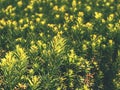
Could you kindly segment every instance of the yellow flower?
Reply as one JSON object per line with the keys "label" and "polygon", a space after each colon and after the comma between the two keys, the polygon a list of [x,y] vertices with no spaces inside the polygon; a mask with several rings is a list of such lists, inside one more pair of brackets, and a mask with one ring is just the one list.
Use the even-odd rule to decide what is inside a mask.
{"label": "yellow flower", "polygon": [[51,1],[50,4],[51,8],[53,5],[53,3]]}
{"label": "yellow flower", "polygon": [[44,33],[41,32],[40,34],[39,32],[39,36],[43,37]]}
{"label": "yellow flower", "polygon": [[47,26],[52,28],[56,25],[53,24],[47,24]]}
{"label": "yellow flower", "polygon": [[22,19],[20,19],[19,22],[21,24],[23,24],[24,20]]}
{"label": "yellow flower", "polygon": [[28,9],[32,10],[33,8],[33,6],[32,5],[28,5],[27,8]]}
{"label": "yellow flower", "polygon": [[77,4],[76,0],[73,0],[72,3],[72,7],[75,8]]}
{"label": "yellow flower", "polygon": [[95,33],[93,36],[93,40],[95,40],[97,36]]}
{"label": "yellow flower", "polygon": [[25,29],[26,28],[30,26],[28,24],[24,24],[23,28]]}
{"label": "yellow flower", "polygon": [[25,84],[18,83],[18,87],[21,89],[25,90],[27,87],[27,85]]}
{"label": "yellow flower", "polygon": [[63,31],[59,31],[58,34],[61,35],[63,34]]}
{"label": "yellow flower", "polygon": [[86,26],[87,28],[91,30],[93,27],[92,23],[88,22],[87,21]]}
{"label": "yellow flower", "polygon": [[113,40],[109,40],[109,44],[112,45],[113,44]]}
{"label": "yellow flower", "polygon": [[95,49],[96,43],[93,42],[92,45],[93,49],[94,47]]}
{"label": "yellow flower", "polygon": [[43,13],[36,13],[35,15],[41,18],[43,17]]}
{"label": "yellow flower", "polygon": [[101,46],[104,48],[106,48],[106,45],[104,44]]}
{"label": "yellow flower", "polygon": [[75,31],[76,30],[77,30],[76,24],[75,26],[74,24],[71,28]]}
{"label": "yellow flower", "polygon": [[3,18],[1,21],[0,19],[0,25],[1,23],[4,27],[6,24],[6,22]]}
{"label": "yellow flower", "polygon": [[12,23],[11,19],[10,21],[9,19],[7,22],[7,25],[11,25]]}
{"label": "yellow flower", "polygon": [[22,38],[18,38],[14,41],[22,41]]}
{"label": "yellow flower", "polygon": [[40,24],[45,25],[46,21],[44,20],[40,22],[42,23]]}
{"label": "yellow flower", "polygon": [[86,6],[86,11],[89,11],[87,12],[91,11],[91,6]]}
{"label": "yellow flower", "polygon": [[110,3],[108,2],[107,1],[106,6],[110,6]]}
{"label": "yellow flower", "polygon": [[84,89],[82,90],[88,90],[90,89],[86,86],[88,85],[84,85]]}
{"label": "yellow flower", "polygon": [[65,12],[65,5],[62,5],[64,6],[60,7],[59,11],[64,12]]}
{"label": "yellow flower", "polygon": [[96,12],[95,13],[95,18],[98,19],[102,17],[102,13]]}
{"label": "yellow flower", "polygon": [[57,90],[61,90],[61,88],[59,87],[57,87]]}
{"label": "yellow flower", "polygon": [[58,14],[56,14],[55,17],[57,19],[59,19],[60,15]]}
{"label": "yellow flower", "polygon": [[81,17],[85,16],[84,15],[84,12],[78,12],[78,16]]}
{"label": "yellow flower", "polygon": [[102,19],[102,23],[105,23],[106,22],[105,19]]}
{"label": "yellow flower", "polygon": [[20,1],[16,3],[18,4],[17,5],[20,7],[24,4],[22,3],[24,2]]}
{"label": "yellow flower", "polygon": [[95,61],[93,63],[96,67],[98,63]]}
{"label": "yellow flower", "polygon": [[39,68],[39,64],[38,63],[34,63],[33,66],[34,69],[38,69]]}
{"label": "yellow flower", "polygon": [[70,20],[73,21],[74,17],[73,15],[70,15]]}
{"label": "yellow flower", "polygon": [[78,1],[78,5],[81,5],[81,1]]}
{"label": "yellow flower", "polygon": [[14,13],[9,14],[12,16],[10,17],[15,17],[16,14]]}
{"label": "yellow flower", "polygon": [[34,53],[38,51],[38,47],[36,45],[32,45],[30,48],[30,52]]}
{"label": "yellow flower", "polygon": [[114,18],[114,14],[110,14],[107,18],[108,21],[112,21]]}
{"label": "yellow flower", "polygon": [[77,20],[80,25],[83,21],[83,18],[79,17],[78,16]]}
{"label": "yellow flower", "polygon": [[70,87],[74,87],[74,86],[73,82],[70,82]]}
{"label": "yellow flower", "polygon": [[13,20],[12,25],[17,26],[17,22],[15,20],[14,22]]}
{"label": "yellow flower", "polygon": [[106,2],[108,0],[103,0],[103,2]]}
{"label": "yellow flower", "polygon": [[39,11],[42,11],[43,9],[43,7],[39,7]]}
{"label": "yellow flower", "polygon": [[38,46],[41,46],[42,45],[42,41],[40,40],[38,40],[37,43]]}
{"label": "yellow flower", "polygon": [[43,48],[46,49],[47,47],[47,45],[45,44],[43,44]]}
{"label": "yellow flower", "polygon": [[32,40],[30,43],[32,45],[36,43]]}
{"label": "yellow flower", "polygon": [[58,11],[59,9],[57,5],[56,4],[53,8],[53,10]]}
{"label": "yellow flower", "polygon": [[40,22],[40,18],[36,18],[36,22]]}
{"label": "yellow flower", "polygon": [[115,1],[113,0],[108,0],[112,3]]}
{"label": "yellow flower", "polygon": [[73,74],[73,70],[71,69],[68,70],[69,75],[72,75]]}
{"label": "yellow flower", "polygon": [[37,76],[33,76],[32,78],[32,82],[35,84],[39,83],[40,81],[39,82],[40,78]]}
{"label": "yellow flower", "polygon": [[31,30],[34,30],[35,28],[34,24],[33,26],[32,24],[30,27]]}
{"label": "yellow flower", "polygon": [[108,29],[111,30],[113,29],[114,25],[110,23],[108,25]]}
{"label": "yellow flower", "polygon": [[87,48],[86,44],[83,44],[82,48],[84,51],[88,49]]}

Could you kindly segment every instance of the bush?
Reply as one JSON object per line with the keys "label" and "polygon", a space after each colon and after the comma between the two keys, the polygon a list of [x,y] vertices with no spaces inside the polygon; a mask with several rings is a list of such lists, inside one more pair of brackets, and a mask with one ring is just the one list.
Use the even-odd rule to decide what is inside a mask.
{"label": "bush", "polygon": [[98,0],[94,1],[88,0],[31,0],[28,1],[24,0],[13,0],[15,1],[7,0],[0,0],[0,69],[0,89],[14,90],[18,89],[27,90],[115,90],[119,90],[119,68],[120,60],[119,62],[120,53],[119,55],[120,47],[120,13],[120,0],[104,0],[102,1]]}

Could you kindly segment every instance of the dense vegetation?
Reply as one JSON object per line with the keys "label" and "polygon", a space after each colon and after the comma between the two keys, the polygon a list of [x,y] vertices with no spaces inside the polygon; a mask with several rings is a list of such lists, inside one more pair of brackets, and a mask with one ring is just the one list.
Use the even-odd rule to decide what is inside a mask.
{"label": "dense vegetation", "polygon": [[120,90],[120,0],[0,0],[0,90]]}

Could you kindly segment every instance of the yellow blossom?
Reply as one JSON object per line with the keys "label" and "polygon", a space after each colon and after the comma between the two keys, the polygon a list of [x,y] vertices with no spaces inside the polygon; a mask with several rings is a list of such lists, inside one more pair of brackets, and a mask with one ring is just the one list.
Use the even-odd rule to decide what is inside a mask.
{"label": "yellow blossom", "polygon": [[114,18],[114,14],[110,14],[107,19],[108,21],[112,21]]}
{"label": "yellow blossom", "polygon": [[77,20],[80,25],[83,21],[83,18],[79,17],[78,16]]}
{"label": "yellow blossom", "polygon": [[97,36],[95,33],[93,36],[93,40],[95,40]]}
{"label": "yellow blossom", "polygon": [[73,15],[70,15],[70,20],[73,21],[74,17]]}
{"label": "yellow blossom", "polygon": [[35,15],[41,18],[43,17],[43,13],[36,13]]}
{"label": "yellow blossom", "polygon": [[38,51],[38,47],[36,45],[32,45],[30,51],[30,52],[34,53]]}
{"label": "yellow blossom", "polygon": [[24,24],[23,28],[25,29],[26,28],[30,25],[26,24]]}
{"label": "yellow blossom", "polygon": [[50,4],[51,8],[53,5],[53,3],[51,1]]}
{"label": "yellow blossom", "polygon": [[39,33],[39,36],[43,37],[44,33]]}
{"label": "yellow blossom", "polygon": [[108,2],[106,2],[106,6],[110,6],[110,3]]}
{"label": "yellow blossom", "polygon": [[31,30],[34,30],[35,28],[34,24],[33,26],[32,24],[30,27]]}
{"label": "yellow blossom", "polygon": [[47,22],[44,20],[40,22],[42,23],[41,24],[43,25]]}
{"label": "yellow blossom", "polygon": [[92,23],[88,22],[87,21],[86,26],[88,29],[92,29],[93,27]]}
{"label": "yellow blossom", "polygon": [[86,11],[89,11],[87,12],[91,11],[91,6],[86,6]]}
{"label": "yellow blossom", "polygon": [[105,19],[102,19],[102,23],[105,23],[106,22]]}
{"label": "yellow blossom", "polygon": [[58,14],[56,14],[55,17],[57,19],[59,19],[60,15]]}
{"label": "yellow blossom", "polygon": [[21,24],[23,24],[24,20],[22,19],[20,19],[19,22]]}
{"label": "yellow blossom", "polygon": [[62,5],[64,6],[60,7],[59,11],[64,12],[65,12],[65,5]]}
{"label": "yellow blossom", "polygon": [[84,12],[78,12],[78,16],[81,17],[85,16],[84,15]]}
{"label": "yellow blossom", "polygon": [[36,18],[36,22],[40,22],[40,18]]}
{"label": "yellow blossom", "polygon": [[88,85],[84,85],[84,89],[82,90],[88,90],[90,89],[86,86]]}
{"label": "yellow blossom", "polygon": [[61,90],[61,88],[59,87],[57,87],[57,90]]}
{"label": "yellow blossom", "polygon": [[106,45],[104,44],[101,46],[104,48],[106,48]]}
{"label": "yellow blossom", "polygon": [[42,41],[40,40],[38,40],[37,43],[38,46],[41,46],[42,45]]}
{"label": "yellow blossom", "polygon": [[27,87],[27,85],[25,84],[18,83],[18,87],[21,89],[25,90]]}
{"label": "yellow blossom", "polygon": [[113,40],[109,40],[109,44],[112,45],[113,44]]}
{"label": "yellow blossom", "polygon": [[98,19],[102,17],[102,13],[98,12],[95,12],[95,18]]}
{"label": "yellow blossom", "polygon": [[45,44],[43,44],[43,48],[46,49],[47,45]]}
{"label": "yellow blossom", "polygon": [[15,20],[14,22],[13,20],[12,25],[17,26],[17,22]]}
{"label": "yellow blossom", "polygon": [[6,24],[6,22],[3,18],[1,21],[0,19],[0,25],[1,23],[4,27]]}
{"label": "yellow blossom", "polygon": [[16,3],[18,4],[17,5],[20,7],[24,4],[22,3],[24,2],[20,1]]}
{"label": "yellow blossom", "polygon": [[7,22],[7,25],[11,25],[12,23],[11,19],[10,21],[9,19]]}
{"label": "yellow blossom", "polygon": [[84,51],[88,49],[87,48],[86,44],[83,44],[82,48]]}
{"label": "yellow blossom", "polygon": [[57,5],[56,4],[53,8],[53,10],[58,11],[59,9]]}
{"label": "yellow blossom", "polygon": [[93,42],[92,45],[93,49],[94,47],[95,49],[96,43]]}
{"label": "yellow blossom", "polygon": [[73,0],[72,3],[72,7],[75,8],[77,4],[76,0]]}
{"label": "yellow blossom", "polygon": [[108,25],[108,29],[113,31],[113,29],[114,25],[110,23]]}
{"label": "yellow blossom", "polygon": [[73,70],[71,69],[68,70],[69,75],[72,75],[73,74]]}
{"label": "yellow blossom", "polygon": [[42,11],[44,9],[41,7],[39,7],[39,11]]}

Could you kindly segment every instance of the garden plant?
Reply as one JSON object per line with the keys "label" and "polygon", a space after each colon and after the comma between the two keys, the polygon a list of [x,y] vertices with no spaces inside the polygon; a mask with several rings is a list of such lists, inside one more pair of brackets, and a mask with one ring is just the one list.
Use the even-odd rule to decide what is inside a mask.
{"label": "garden plant", "polygon": [[120,90],[120,0],[0,0],[0,90]]}

